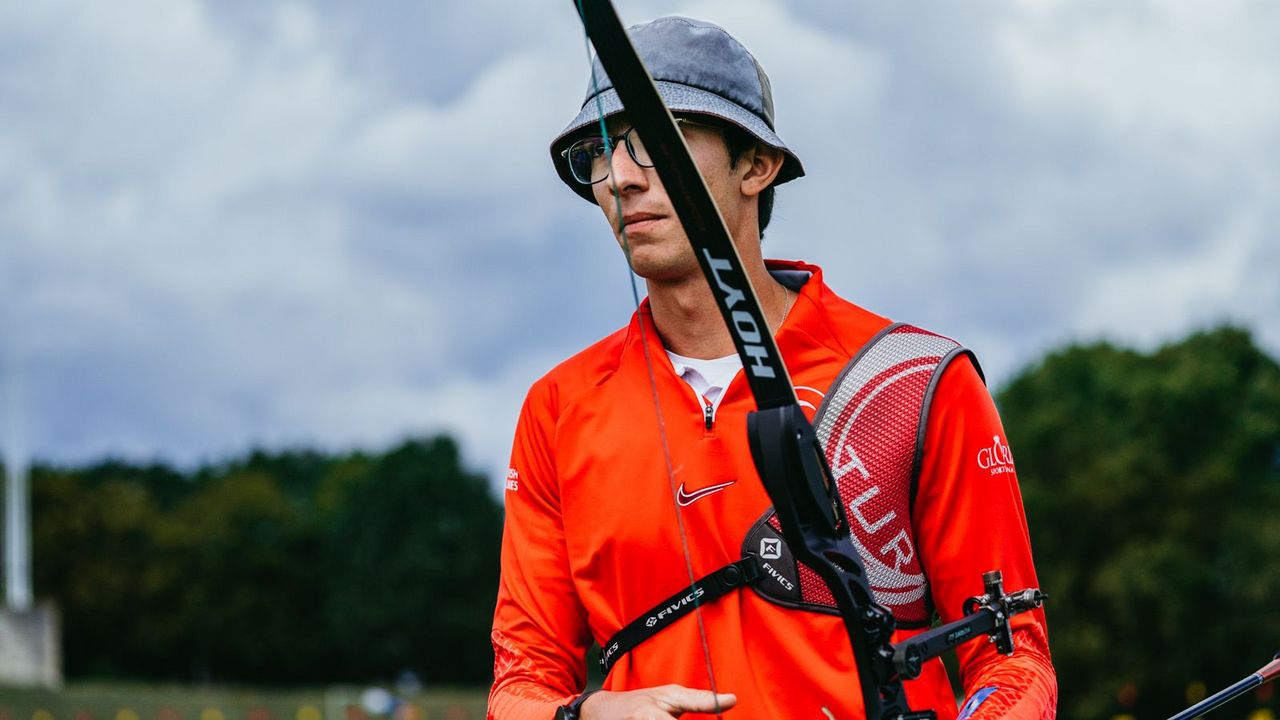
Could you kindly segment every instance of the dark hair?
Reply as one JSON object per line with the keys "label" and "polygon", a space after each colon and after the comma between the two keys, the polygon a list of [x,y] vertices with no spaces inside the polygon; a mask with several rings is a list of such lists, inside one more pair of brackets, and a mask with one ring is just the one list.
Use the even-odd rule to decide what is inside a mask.
{"label": "dark hair", "polygon": [[[731,167],[736,166],[739,160],[761,142],[744,129],[734,124],[728,123],[717,123],[723,130],[726,144],[731,163]],[[775,196],[775,186],[771,185],[758,194],[758,220],[760,237],[764,238],[764,232],[770,221],[773,209]]]}

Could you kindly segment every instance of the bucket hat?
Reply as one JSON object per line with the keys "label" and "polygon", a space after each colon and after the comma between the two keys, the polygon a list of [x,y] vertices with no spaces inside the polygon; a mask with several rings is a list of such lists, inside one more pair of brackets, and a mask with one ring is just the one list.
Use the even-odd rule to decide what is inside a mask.
{"label": "bucket hat", "polygon": [[[647,67],[663,100],[673,112],[699,114],[729,122],[743,129],[760,141],[783,152],[785,161],[774,183],[780,184],[805,175],[801,162],[775,132],[773,99],[769,80],[764,70],[746,48],[721,27],[711,23],[683,17],[672,16],[629,27],[628,33],[635,48]],[[560,178],[581,197],[595,204],[591,186],[575,181],[562,152],[574,140],[590,132],[588,126],[598,126],[601,108],[606,119],[625,109],[597,57],[593,62],[594,83],[589,80],[585,99],[578,114],[551,143],[550,152]]]}

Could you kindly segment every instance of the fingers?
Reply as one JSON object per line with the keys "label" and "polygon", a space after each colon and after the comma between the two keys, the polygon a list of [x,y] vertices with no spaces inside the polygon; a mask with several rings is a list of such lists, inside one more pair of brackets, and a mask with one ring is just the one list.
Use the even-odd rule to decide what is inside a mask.
{"label": "fingers", "polygon": [[688,712],[709,713],[727,710],[737,704],[736,695],[729,693],[713,693],[707,690],[694,689],[678,685],[668,685],[625,692],[599,692],[589,697],[580,708],[580,720],[673,720]]}
{"label": "fingers", "polygon": [[663,691],[665,695],[664,699],[669,705],[666,709],[677,716],[682,712],[715,712],[719,710],[726,710],[736,705],[736,696],[731,693],[714,693],[708,690],[693,689],[677,685],[669,685],[656,689]]}

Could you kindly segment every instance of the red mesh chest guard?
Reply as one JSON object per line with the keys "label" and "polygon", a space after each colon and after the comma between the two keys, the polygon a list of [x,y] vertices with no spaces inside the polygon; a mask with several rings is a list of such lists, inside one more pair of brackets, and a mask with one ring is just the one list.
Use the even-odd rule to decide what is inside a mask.
{"label": "red mesh chest guard", "polygon": [[[954,341],[909,325],[893,324],[878,334],[849,363],[826,394],[813,422],[849,518],[853,538],[877,601],[891,610],[901,628],[927,626],[933,614],[928,585],[916,550],[911,515],[932,391],[950,360],[967,351]],[[762,597],[785,606],[838,614],[829,590],[812,570],[795,562],[783,539],[771,508],[753,527],[744,540],[743,555],[757,558],[765,576],[751,586]]]}

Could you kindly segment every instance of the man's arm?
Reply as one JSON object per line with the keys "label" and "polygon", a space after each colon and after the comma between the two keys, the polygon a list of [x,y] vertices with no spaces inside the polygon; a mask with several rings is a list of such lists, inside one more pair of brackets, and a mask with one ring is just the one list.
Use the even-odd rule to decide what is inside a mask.
{"label": "man's arm", "polygon": [[[1012,452],[991,396],[968,357],[960,357],[943,372],[929,414],[919,485],[913,509],[913,521],[921,559],[932,589],[934,602],[945,623],[961,618],[964,599],[982,594],[981,573],[1001,569],[1007,590],[1038,586]],[[1012,617],[1015,652],[1010,657],[997,653],[993,644],[978,640],[957,647],[966,701],[961,717],[1039,720],[1056,715],[1057,684],[1049,653],[1043,609]]]}
{"label": "man's arm", "polygon": [[488,703],[488,717],[504,720],[550,720],[558,707],[581,692],[585,684],[585,655],[591,641],[585,614],[570,574],[557,480],[551,445],[555,422],[554,389],[545,377],[532,388],[522,408],[515,436],[506,487],[500,585],[491,638],[495,655],[494,680]]}

